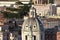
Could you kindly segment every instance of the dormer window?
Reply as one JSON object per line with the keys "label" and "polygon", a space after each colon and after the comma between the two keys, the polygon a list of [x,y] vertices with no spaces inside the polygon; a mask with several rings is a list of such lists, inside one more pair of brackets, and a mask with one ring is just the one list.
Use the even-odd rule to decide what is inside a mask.
{"label": "dormer window", "polygon": [[26,27],[28,27],[27,25]]}
{"label": "dormer window", "polygon": [[34,28],[36,27],[35,25]]}
{"label": "dormer window", "polygon": [[28,27],[28,24],[26,24],[26,27]]}
{"label": "dormer window", "polygon": [[34,28],[36,28],[36,25],[34,25]]}
{"label": "dormer window", "polygon": [[28,29],[28,25],[27,24],[25,28]]}

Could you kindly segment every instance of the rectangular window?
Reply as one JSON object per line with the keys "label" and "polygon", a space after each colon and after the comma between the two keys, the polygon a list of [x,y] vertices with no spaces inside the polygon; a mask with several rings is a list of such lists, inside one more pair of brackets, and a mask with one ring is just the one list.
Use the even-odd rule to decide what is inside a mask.
{"label": "rectangular window", "polygon": [[27,40],[27,36],[25,36],[25,39]]}

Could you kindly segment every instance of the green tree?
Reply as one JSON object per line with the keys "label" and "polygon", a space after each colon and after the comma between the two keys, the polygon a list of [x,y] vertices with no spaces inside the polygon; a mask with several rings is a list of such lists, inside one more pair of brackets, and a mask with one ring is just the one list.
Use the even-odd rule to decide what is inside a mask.
{"label": "green tree", "polygon": [[19,1],[14,4],[18,6],[17,8],[14,8],[12,4],[10,7],[6,7],[6,9],[7,11],[2,12],[4,13],[4,17],[7,18],[21,18],[28,13],[31,6],[31,0],[29,4],[24,4]]}
{"label": "green tree", "polygon": [[48,0],[50,1],[48,2],[53,4],[54,2],[54,0]]}

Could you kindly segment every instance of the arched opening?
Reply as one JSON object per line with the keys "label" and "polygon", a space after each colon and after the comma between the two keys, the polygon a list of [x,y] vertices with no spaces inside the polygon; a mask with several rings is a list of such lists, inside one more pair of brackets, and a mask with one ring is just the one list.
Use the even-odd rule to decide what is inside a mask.
{"label": "arched opening", "polygon": [[33,39],[36,40],[36,36],[34,34]]}
{"label": "arched opening", "polygon": [[27,40],[27,34],[25,37],[25,40]]}

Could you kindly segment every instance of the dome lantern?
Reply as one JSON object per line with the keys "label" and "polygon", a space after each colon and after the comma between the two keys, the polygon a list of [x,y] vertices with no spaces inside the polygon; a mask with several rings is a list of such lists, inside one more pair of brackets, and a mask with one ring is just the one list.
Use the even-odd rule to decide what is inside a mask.
{"label": "dome lantern", "polygon": [[34,17],[35,19],[36,15],[36,8],[35,10],[34,6],[33,4],[30,10],[29,16],[32,17]]}

